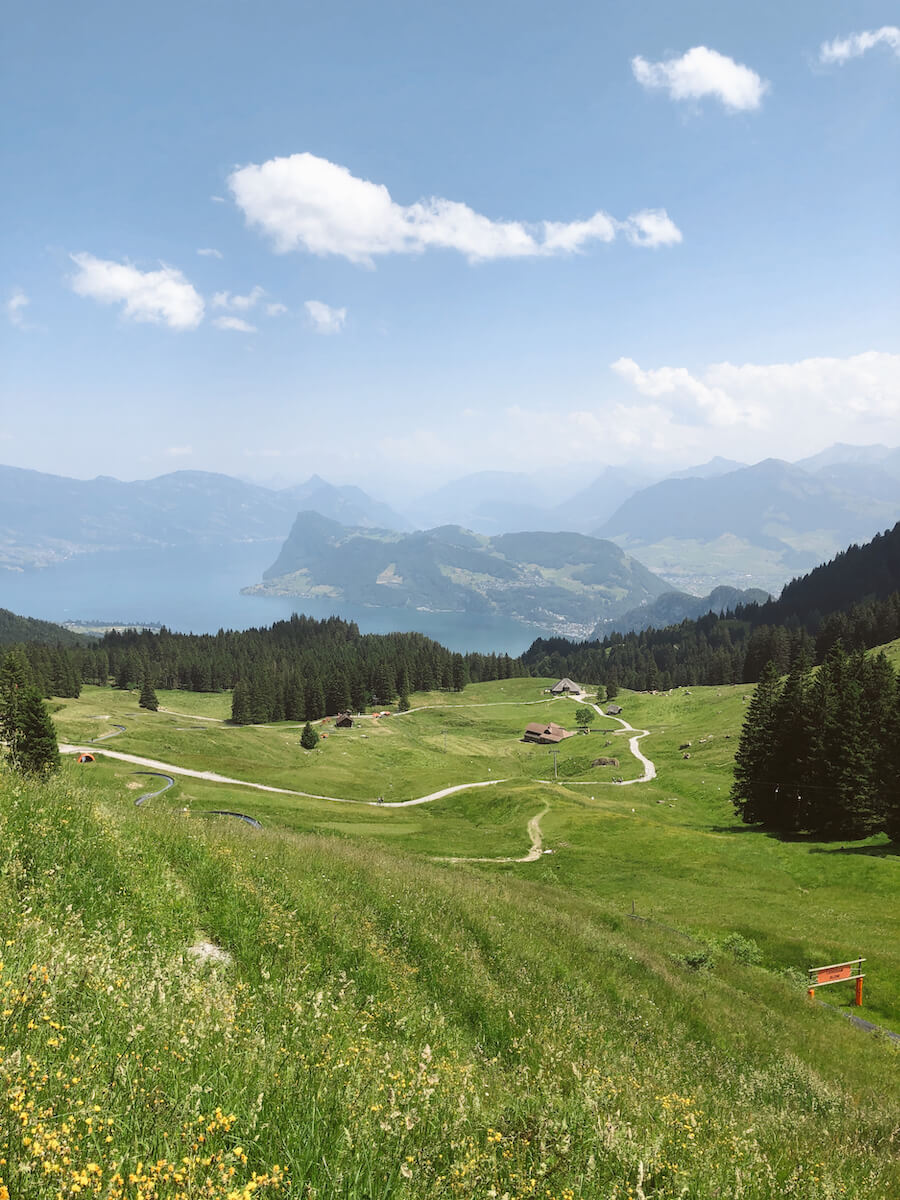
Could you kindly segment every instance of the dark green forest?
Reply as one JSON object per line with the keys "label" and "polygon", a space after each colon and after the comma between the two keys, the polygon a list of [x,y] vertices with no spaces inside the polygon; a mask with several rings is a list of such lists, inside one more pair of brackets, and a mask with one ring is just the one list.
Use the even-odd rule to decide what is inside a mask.
{"label": "dark green forest", "polygon": [[178,634],[168,630],[109,632],[103,637],[75,647],[29,642],[18,648],[26,653],[35,685],[47,696],[77,696],[83,683],[126,689],[164,688],[204,692],[234,689],[233,719],[239,723],[315,719],[347,709],[359,710],[373,703],[390,704],[414,690],[461,690],[467,683],[506,678],[529,673],[520,660],[504,654],[456,654],[418,633],[362,635],[356,624],[334,617],[322,621],[296,615],[271,626],[238,632],[221,630],[215,635]]}
{"label": "dark green forest", "polygon": [[732,800],[742,820],[783,834],[808,833],[818,837],[855,839],[886,831],[896,841],[900,833],[900,682],[884,654],[873,657],[858,651],[849,654],[838,640],[815,671],[801,655],[783,679],[773,663],[766,664],[749,706],[736,756]]}

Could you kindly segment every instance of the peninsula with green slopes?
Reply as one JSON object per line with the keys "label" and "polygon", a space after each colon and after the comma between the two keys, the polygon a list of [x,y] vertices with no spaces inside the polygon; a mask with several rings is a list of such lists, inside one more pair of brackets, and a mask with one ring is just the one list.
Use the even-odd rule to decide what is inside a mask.
{"label": "peninsula with green slopes", "polygon": [[451,525],[409,534],[343,526],[312,511],[300,513],[275,563],[265,573],[263,583],[245,589],[245,593],[309,598],[326,596],[348,603],[384,607],[502,615],[564,636],[587,636],[600,618],[618,616],[671,590],[666,583],[611,542],[575,533],[528,532],[489,537]]}

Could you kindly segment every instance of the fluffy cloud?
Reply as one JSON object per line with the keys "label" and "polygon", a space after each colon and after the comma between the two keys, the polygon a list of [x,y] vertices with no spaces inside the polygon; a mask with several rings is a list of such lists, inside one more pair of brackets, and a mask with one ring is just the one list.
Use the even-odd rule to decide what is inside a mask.
{"label": "fluffy cloud", "polygon": [[679,242],[681,233],[663,210],[645,210],[620,221],[600,211],[588,219],[566,223],[549,221],[534,223],[492,220],[460,202],[434,197],[405,206],[394,202],[386,186],[353,176],[347,168],[305,152],[243,167],[232,172],[227,182],[234,198],[249,224],[258,227],[273,240],[276,251],[304,250],[319,255],[339,255],[357,263],[371,265],[374,256],[397,253],[420,253],[433,247],[460,251],[471,262],[505,258],[549,256],[577,252],[593,242],[612,242],[620,230],[635,245],[654,247]]}
{"label": "fluffy cloud", "polygon": [[213,295],[212,302],[213,307],[231,309],[241,311],[246,311],[254,307],[265,294],[264,289],[257,285],[246,295],[233,294],[227,291],[218,292]]}
{"label": "fluffy cloud", "polygon": [[900,418],[900,355],[872,351],[846,358],[812,358],[792,363],[735,365],[728,363],[713,364],[697,375],[680,366],[644,370],[630,358],[620,358],[611,367],[636,393],[659,403],[679,426],[699,425],[717,429],[725,436],[733,436],[733,448],[740,450],[740,439],[749,435],[770,446],[774,432],[787,443],[794,436],[807,441],[813,431],[817,440],[855,440],[864,424],[874,435],[890,437],[890,429]]}
{"label": "fluffy cloud", "polygon": [[893,26],[885,26],[877,30],[860,32],[822,44],[820,48],[820,61],[824,63],[844,63],[849,59],[859,57],[877,45],[884,44],[890,47],[900,59],[900,28]]}
{"label": "fluffy cloud", "polygon": [[288,310],[284,304],[277,302],[266,304],[266,312],[268,316],[273,317],[285,314]]}
{"label": "fluffy cloud", "polygon": [[340,332],[345,325],[347,308],[334,308],[323,302],[315,300],[307,300],[304,305],[309,323],[316,333],[323,334],[334,334]]}
{"label": "fluffy cloud", "polygon": [[218,328],[222,330],[246,333],[253,333],[257,332],[257,328],[252,324],[241,318],[230,316],[223,316],[214,319],[213,324]]}
{"label": "fluffy cloud", "polygon": [[818,451],[831,442],[895,442],[900,415],[900,355],[872,351],[846,358],[817,358],[779,364],[713,364],[695,373],[679,365],[647,369],[624,357],[611,366],[622,386],[610,388],[607,380],[599,380],[594,400],[567,405],[553,403],[553,438],[547,439],[546,408],[537,400],[504,408],[485,404],[479,420],[478,437],[473,440],[468,422],[372,432],[381,458],[411,471],[423,463],[446,474],[492,468],[499,461],[515,461],[524,470],[545,470],[551,465],[645,462],[666,470],[703,461],[717,454],[749,462],[772,456],[792,460]]}
{"label": "fluffy cloud", "polygon": [[639,55],[633,58],[631,64],[634,76],[641,85],[649,89],[665,89],[674,100],[695,100],[710,96],[717,98],[729,111],[742,111],[758,109],[769,84],[750,68],[705,46],[692,47],[680,57],[657,62],[649,62]]}
{"label": "fluffy cloud", "polygon": [[25,329],[24,311],[30,303],[30,299],[22,289],[18,286],[7,301],[5,306],[8,319],[14,326]]}
{"label": "fluffy cloud", "polygon": [[206,257],[211,257],[222,260],[223,256],[222,252],[214,248],[200,248],[196,251],[198,255]]}
{"label": "fluffy cloud", "polygon": [[163,265],[156,271],[142,271],[131,264],[99,259],[88,253],[70,255],[78,270],[70,281],[72,289],[79,295],[105,303],[123,303],[125,316],[136,321],[163,324],[178,330],[196,329],[204,316],[204,301],[180,270]]}

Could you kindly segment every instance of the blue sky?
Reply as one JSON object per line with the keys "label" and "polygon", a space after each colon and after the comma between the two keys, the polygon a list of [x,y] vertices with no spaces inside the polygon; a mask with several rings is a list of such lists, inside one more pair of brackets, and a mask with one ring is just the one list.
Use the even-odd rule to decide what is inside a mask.
{"label": "blue sky", "polygon": [[7,5],[3,60],[3,351],[0,461],[59,473],[134,478],[190,467],[292,482],[314,472],[390,495],[485,467],[546,472],[570,464],[583,474],[620,461],[684,466],[719,453],[743,459],[804,456],[834,440],[900,442],[899,214],[900,10],[895,3],[490,3],[431,6],[390,3],[30,3]]}

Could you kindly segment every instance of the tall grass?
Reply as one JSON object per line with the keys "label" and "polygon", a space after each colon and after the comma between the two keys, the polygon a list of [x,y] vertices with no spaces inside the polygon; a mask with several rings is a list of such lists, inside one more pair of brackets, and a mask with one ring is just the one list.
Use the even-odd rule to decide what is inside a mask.
{"label": "tall grass", "polygon": [[[814,1010],[789,981],[725,951],[713,971],[691,971],[671,934],[618,916],[603,902],[547,883],[436,864],[348,838],[258,831],[172,812],[111,806],[102,793],[60,782],[40,787],[0,779],[0,1188],[20,1200],[57,1196],[227,1198],[276,1195],[383,1200],[405,1197],[759,1197],[887,1197],[900,1187],[892,1141],[900,1112],[888,1080],[898,1061],[890,1047]],[[222,962],[190,953],[203,940],[227,952]]]}

